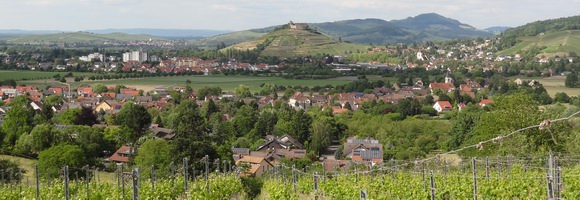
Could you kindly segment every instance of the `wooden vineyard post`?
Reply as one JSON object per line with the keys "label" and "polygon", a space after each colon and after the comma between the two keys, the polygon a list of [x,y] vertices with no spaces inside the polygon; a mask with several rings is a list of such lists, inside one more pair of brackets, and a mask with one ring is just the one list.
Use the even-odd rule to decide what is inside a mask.
{"label": "wooden vineyard post", "polygon": [[434,181],[433,170],[430,170],[429,175],[430,173],[430,177],[431,193],[431,200],[436,200],[435,182]]}
{"label": "wooden vineyard post", "polygon": [[474,158],[472,158],[473,174],[473,189],[474,187],[473,199],[475,200],[479,199],[477,197],[478,193],[477,188],[477,183],[476,166],[476,159]]}
{"label": "wooden vineyard post", "polygon": [[489,175],[489,160],[487,156],[486,158],[486,178],[488,182],[490,178]]}
{"label": "wooden vineyard post", "polygon": [[69,180],[68,175],[69,177],[68,171],[68,167],[66,164],[64,167],[64,182],[65,198],[67,200],[69,200],[69,191],[68,182]]}
{"label": "wooden vineyard post", "polygon": [[37,163],[35,166],[35,171],[36,187],[36,198],[39,200],[40,200],[40,185],[38,165]]}
{"label": "wooden vineyard post", "polygon": [[134,168],[132,172],[133,188],[133,200],[139,200],[139,173],[138,168]]}
{"label": "wooden vineyard post", "polygon": [[425,165],[423,161],[422,163],[422,180],[424,188],[426,191],[426,187],[425,174]]}

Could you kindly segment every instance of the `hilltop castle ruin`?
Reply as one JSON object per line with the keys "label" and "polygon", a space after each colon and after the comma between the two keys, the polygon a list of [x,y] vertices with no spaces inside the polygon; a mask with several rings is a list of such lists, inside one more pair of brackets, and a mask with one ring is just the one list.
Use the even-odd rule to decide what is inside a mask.
{"label": "hilltop castle ruin", "polygon": [[308,29],[308,24],[304,23],[295,23],[291,21],[290,20],[289,25],[290,29],[300,30],[304,30]]}

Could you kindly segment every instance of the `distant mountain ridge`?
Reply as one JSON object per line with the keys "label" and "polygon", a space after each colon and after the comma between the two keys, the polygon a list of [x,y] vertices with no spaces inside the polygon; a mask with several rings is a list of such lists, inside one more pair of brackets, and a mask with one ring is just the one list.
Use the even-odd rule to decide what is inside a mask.
{"label": "distant mountain ridge", "polygon": [[[185,39],[202,38],[215,36],[233,32],[234,31],[228,30],[220,30],[198,29],[167,29],[145,28],[130,28],[126,29],[104,29],[84,30],[81,32],[88,32],[98,34],[104,34],[121,33],[135,35],[149,35],[162,38],[169,39]],[[12,37],[34,35],[41,35],[61,33],[74,33],[75,31],[46,30],[32,30],[10,29],[0,29],[0,36],[8,37]]]}
{"label": "distant mountain ridge", "polygon": [[161,38],[155,36],[149,35],[141,35],[121,33],[99,34],[92,33],[86,32],[63,32],[59,33],[50,34],[32,35],[26,35],[8,38],[6,40],[10,42],[17,43],[43,44],[57,42],[55,43],[64,42],[68,43],[83,42],[116,42],[137,41],[156,40],[160,40]]}
{"label": "distant mountain ridge", "polygon": [[130,29],[109,29],[89,30],[86,31],[89,32],[100,34],[121,33],[143,35],[151,35],[159,37],[170,38],[193,38],[210,37],[214,36],[234,32],[230,30],[219,30],[197,29],[165,29],[143,28],[132,28]]}
{"label": "distant mountain ridge", "polygon": [[496,34],[496,35],[501,33],[513,27],[501,26],[494,26],[492,27],[491,27],[484,29],[486,31]]}
{"label": "distant mountain ridge", "polygon": [[[404,19],[388,21],[374,18],[345,20],[332,22],[316,23],[307,23],[311,28],[326,35],[330,36],[338,40],[367,44],[369,43],[378,44],[409,43],[429,41],[440,41],[458,39],[484,37],[492,37],[493,33],[477,29],[467,24],[462,23],[457,20],[445,17],[435,13],[428,13]],[[262,33],[272,31],[277,27],[282,25],[258,29],[246,30],[244,36],[248,36],[247,32]],[[210,38],[197,40],[193,44],[209,44],[203,40],[209,40],[219,43],[219,39],[211,36]],[[227,34],[221,36],[237,43],[243,42],[245,40],[235,40]],[[260,34],[255,34],[256,38],[260,37]],[[230,45],[235,43],[224,43]]]}
{"label": "distant mountain ridge", "polygon": [[462,23],[457,20],[445,17],[435,13],[426,13],[400,20],[394,20],[390,22],[395,25],[401,27],[406,30],[415,33],[416,39],[420,41],[439,40],[447,40],[482,37],[490,37],[494,35],[476,28],[470,25]]}
{"label": "distant mountain ridge", "polygon": [[62,32],[64,31],[52,30],[30,30],[12,29],[0,29],[0,34],[5,35],[23,35],[42,34],[50,34]]}

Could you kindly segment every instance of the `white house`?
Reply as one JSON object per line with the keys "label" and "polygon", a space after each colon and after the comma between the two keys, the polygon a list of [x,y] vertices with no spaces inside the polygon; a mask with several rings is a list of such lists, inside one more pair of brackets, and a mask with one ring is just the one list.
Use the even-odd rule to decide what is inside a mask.
{"label": "white house", "polygon": [[434,109],[438,112],[447,111],[451,111],[453,108],[449,101],[437,101],[433,106]]}

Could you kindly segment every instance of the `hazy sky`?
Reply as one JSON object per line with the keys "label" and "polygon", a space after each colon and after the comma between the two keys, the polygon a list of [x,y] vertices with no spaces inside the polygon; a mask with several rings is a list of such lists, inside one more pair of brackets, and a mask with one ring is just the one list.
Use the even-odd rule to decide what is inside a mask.
{"label": "hazy sky", "polygon": [[91,29],[116,28],[165,28],[242,30],[282,24],[291,20],[295,22],[322,22],[361,18],[400,19],[424,13],[433,12],[452,18],[479,28],[486,28],[492,26],[518,26],[533,21],[577,15],[580,15],[580,0],[0,0],[0,29],[53,30],[75,31]]}

